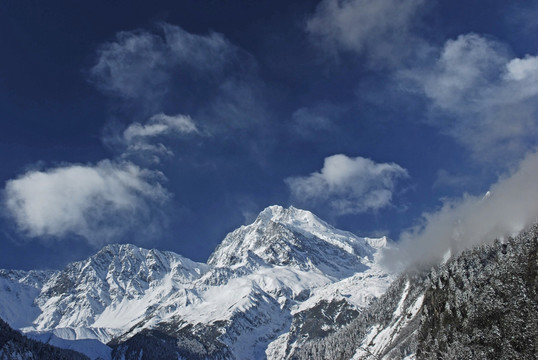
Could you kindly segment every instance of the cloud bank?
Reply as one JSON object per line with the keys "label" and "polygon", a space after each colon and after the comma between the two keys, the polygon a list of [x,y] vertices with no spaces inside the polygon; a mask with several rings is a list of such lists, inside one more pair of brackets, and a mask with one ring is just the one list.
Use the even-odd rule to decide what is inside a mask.
{"label": "cloud bank", "polygon": [[335,56],[340,51],[349,51],[366,56],[376,63],[395,64],[411,49],[410,43],[418,41],[411,34],[411,29],[416,15],[423,5],[424,0],[323,0],[318,6],[315,12],[307,22],[306,30],[314,42]]}
{"label": "cloud bank", "polygon": [[317,205],[321,204],[326,205],[335,213],[339,215],[363,213],[367,211],[380,209],[391,204],[392,196],[397,180],[408,177],[407,171],[395,163],[376,163],[369,159],[361,157],[351,158],[342,154],[338,154],[325,158],[323,168],[319,171],[303,177],[290,177],[285,180],[291,191],[293,199],[301,203]]}
{"label": "cloud bank", "polygon": [[434,63],[429,66],[401,72],[400,76],[412,91],[418,89],[429,100],[431,111],[429,122],[451,136],[472,152],[474,159],[483,162],[496,162],[506,163],[518,159],[535,146],[538,133],[538,57],[529,55],[522,58],[512,57],[510,51],[503,43],[475,34],[466,34],[446,42]]}
{"label": "cloud bank", "polygon": [[444,205],[438,211],[424,214],[421,223],[410,230],[402,233],[397,247],[387,254],[385,260],[388,264],[396,267],[415,266],[429,266],[440,262],[444,255],[449,252],[453,255],[480,243],[516,235],[538,219],[538,151],[526,156],[517,169],[508,176],[500,179],[492,186],[486,196],[477,196],[465,195],[461,199],[445,201]]}
{"label": "cloud bank", "polygon": [[70,165],[42,171],[29,171],[18,178],[8,181],[3,192],[3,202],[9,216],[13,218],[20,232],[31,238],[40,237],[66,238],[70,236],[79,236],[84,238],[92,245],[97,247],[111,241],[115,241],[127,234],[138,234],[151,235],[158,220],[154,210],[165,203],[170,196],[158,181],[163,175],[152,171],[142,169],[130,162],[118,163],[106,160],[93,165]]}

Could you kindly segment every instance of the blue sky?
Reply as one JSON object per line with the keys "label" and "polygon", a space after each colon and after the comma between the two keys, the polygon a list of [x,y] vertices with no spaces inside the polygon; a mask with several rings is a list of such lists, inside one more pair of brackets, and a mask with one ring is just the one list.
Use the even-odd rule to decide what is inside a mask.
{"label": "blue sky", "polygon": [[538,128],[538,20],[538,2],[530,1],[325,0],[321,1],[195,1],[3,2],[0,14],[0,177],[1,185],[0,268],[56,268],[87,256],[108,243],[133,243],[145,247],[171,250],[203,262],[228,232],[251,221],[266,206],[277,204],[308,209],[338,227],[363,235],[386,235],[397,241],[413,227],[442,212],[450,201],[482,196],[492,185],[512,175],[522,159],[535,153]]}

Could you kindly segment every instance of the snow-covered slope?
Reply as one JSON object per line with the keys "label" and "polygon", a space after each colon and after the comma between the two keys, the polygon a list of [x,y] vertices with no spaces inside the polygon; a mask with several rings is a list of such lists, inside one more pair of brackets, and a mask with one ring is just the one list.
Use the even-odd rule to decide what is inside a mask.
{"label": "snow-covered slope", "polygon": [[310,212],[292,207],[286,209],[280,206],[271,206],[262,211],[252,225],[243,226],[229,234],[208,260],[208,264],[218,267],[229,267],[234,268],[244,265],[250,259],[258,258],[270,265],[283,266],[291,266],[305,270],[317,270],[336,278],[343,278],[351,275],[359,270],[364,270],[368,267],[364,263],[370,261],[375,251],[365,238],[360,238],[351,233],[336,229],[320,219]]}
{"label": "snow-covered slope", "polygon": [[24,329],[42,331],[55,330],[55,336],[72,339],[96,339],[107,343],[113,336],[118,335],[135,324],[140,318],[144,318],[153,307],[158,306],[161,300],[176,293],[206,272],[208,266],[193,262],[175,253],[141,249],[132,245],[116,245],[107,246],[87,260],[70,264],[62,271],[54,274],[45,284],[35,302],[41,310],[41,314],[34,320],[32,327]]}
{"label": "snow-covered slope", "polygon": [[31,325],[41,311],[38,306],[34,303],[35,298],[39,295],[42,287],[55,273],[51,271],[29,271],[29,272],[13,270],[0,270],[0,316],[14,328],[20,328]]}
{"label": "snow-covered slope", "polygon": [[85,355],[92,359],[107,360],[111,359],[111,355],[112,349],[106,345],[95,339],[72,340],[68,340],[57,336],[53,333],[47,332],[41,333],[32,332],[24,334],[29,338],[58,348],[72,350]]}
{"label": "snow-covered slope", "polygon": [[304,342],[294,350],[293,359],[340,359],[344,360],[359,359],[381,360],[402,359],[536,359],[538,352],[538,221],[532,226],[517,236],[503,241],[496,240],[465,251],[431,269],[409,269],[394,280],[384,294],[375,300],[350,322],[333,333],[316,340]]}
{"label": "snow-covered slope", "polygon": [[[121,348],[122,356],[132,353],[145,341],[155,338],[156,332],[172,337],[170,349],[185,357],[205,356],[242,359],[281,358],[288,355],[275,350],[280,343],[293,348],[296,338],[293,331],[307,331],[296,323],[320,306],[349,314],[366,305],[385,291],[391,278],[379,264],[379,252],[387,246],[385,238],[375,239],[361,238],[351,233],[336,229],[309,212],[291,207],[272,206],[262,211],[254,222],[230,233],[205,264],[197,263],[174,253],[142,249],[132,245],[109,245],[88,259],[70,264],[61,271],[46,273],[0,273],[2,299],[10,299],[0,309],[0,316],[25,331],[54,339],[59,346],[63,340],[95,339]],[[332,331],[350,321],[336,315],[314,325]],[[8,294],[7,287],[17,290]],[[15,303],[18,295],[23,301]]]}
{"label": "snow-covered slope", "polygon": [[317,341],[303,342],[299,348],[295,350],[293,358],[298,360],[305,359],[368,359],[372,360],[379,359],[413,359],[416,351],[416,342],[427,283],[426,279],[429,272],[423,272],[403,273],[394,280],[384,294],[375,300],[351,321],[345,326]]}

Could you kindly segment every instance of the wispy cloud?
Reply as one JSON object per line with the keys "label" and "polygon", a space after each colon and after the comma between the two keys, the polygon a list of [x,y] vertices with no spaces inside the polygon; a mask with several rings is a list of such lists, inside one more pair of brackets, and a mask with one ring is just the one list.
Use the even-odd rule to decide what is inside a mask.
{"label": "wispy cloud", "polygon": [[391,252],[387,253],[386,263],[396,266],[410,266],[431,265],[441,261],[444,255],[449,252],[453,255],[482,242],[514,236],[533,223],[538,217],[538,152],[527,155],[517,169],[507,176],[501,178],[492,186],[486,196],[482,195],[478,196],[465,195],[460,199],[446,201],[440,209],[434,212],[424,214],[420,223],[410,230],[402,233],[397,247]]}
{"label": "wispy cloud", "polygon": [[188,134],[199,133],[197,126],[189,116],[179,114],[172,116],[160,113],[149,118],[147,122],[143,124],[138,122],[131,123],[123,132],[117,141],[124,144],[125,149],[121,157],[128,158],[132,157],[145,158],[150,157],[152,161],[158,163],[161,156],[173,156],[172,150],[161,142],[162,141]]}
{"label": "wispy cloud", "polygon": [[432,186],[434,188],[445,187],[458,188],[462,188],[471,184],[473,180],[471,176],[467,175],[457,174],[453,174],[444,169],[439,169],[435,180]]}
{"label": "wispy cloud", "polygon": [[195,71],[201,74],[206,74],[220,71],[230,59],[236,48],[220,34],[214,33],[204,36],[189,33],[179,27],[162,22],[159,26],[159,33],[152,33],[144,30],[124,31],[117,34],[115,40],[104,44],[99,48],[97,61],[90,71],[90,79],[99,89],[108,94],[124,98],[137,99],[148,97],[153,98],[167,91],[174,72],[179,67],[181,72]]}
{"label": "wispy cloud", "polygon": [[336,106],[328,104],[315,105],[317,106],[298,108],[292,115],[291,128],[295,134],[303,138],[312,139],[317,139],[317,137],[320,133],[332,131],[336,129],[336,126],[334,122],[334,117],[338,117],[342,113],[342,109]]}
{"label": "wispy cloud", "polygon": [[341,51],[348,51],[363,55],[370,59],[375,65],[390,65],[397,64],[414,47],[409,45],[418,41],[411,32],[415,17],[424,4],[424,0],[323,0],[318,6],[315,12],[306,23],[306,30],[314,42],[333,55]]}
{"label": "wispy cloud", "polygon": [[29,171],[18,178],[8,181],[3,192],[3,204],[8,216],[14,219],[19,231],[31,238],[61,238],[66,239],[70,236],[79,236],[85,238],[91,245],[100,246],[111,241],[116,241],[127,233],[136,237],[130,240],[139,240],[144,236],[151,236],[161,226],[157,222],[161,221],[154,210],[163,205],[171,196],[159,183],[164,179],[161,173],[142,169],[131,163],[127,162],[119,163],[106,160],[93,165],[68,165],[43,171],[35,170]]}
{"label": "wispy cloud", "polygon": [[293,198],[300,203],[313,204],[322,204],[328,206],[336,215],[355,214],[380,209],[391,204],[392,197],[397,180],[408,177],[407,170],[394,163],[376,163],[369,159],[361,157],[350,158],[342,153],[325,158],[323,169],[308,176],[300,177],[290,177],[285,180],[291,191]]}
{"label": "wispy cloud", "polygon": [[263,102],[260,93],[263,86],[256,73],[256,62],[250,54],[231,43],[221,34],[213,32],[206,35],[192,34],[179,27],[166,23],[159,23],[154,31],[140,29],[118,33],[115,39],[102,45],[98,50],[96,61],[89,73],[89,80],[104,93],[119,101],[128,103],[127,109],[141,109],[136,115],[148,116],[169,109],[177,113],[187,114],[196,119],[199,126],[202,122],[207,131],[218,131],[225,129],[241,127],[255,122],[263,118]]}
{"label": "wispy cloud", "polygon": [[516,28],[521,30],[525,34],[529,35],[534,36],[538,28],[538,3],[530,1],[519,3],[515,2],[510,4],[507,11],[504,12],[507,22],[512,28]]}
{"label": "wispy cloud", "polygon": [[137,139],[144,138],[150,138],[165,135],[171,135],[184,134],[198,132],[197,128],[193,121],[189,116],[185,116],[180,114],[172,116],[160,113],[151,117],[146,124],[133,123],[127,127],[123,134],[127,143],[131,143]]}
{"label": "wispy cloud", "polygon": [[430,103],[431,113],[429,122],[454,138],[472,152],[475,159],[481,162],[495,162],[504,164],[519,158],[527,151],[535,146],[538,133],[538,57],[529,55],[522,58],[513,58],[505,44],[476,34],[466,34],[446,42],[435,62],[429,66],[401,72],[400,77],[412,92],[417,90],[426,96]]}

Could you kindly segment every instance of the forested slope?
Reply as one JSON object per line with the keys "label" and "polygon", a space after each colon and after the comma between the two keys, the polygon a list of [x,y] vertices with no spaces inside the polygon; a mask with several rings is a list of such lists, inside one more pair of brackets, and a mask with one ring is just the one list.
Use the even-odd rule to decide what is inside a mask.
{"label": "forested slope", "polygon": [[537,359],[538,352],[538,223],[515,238],[487,243],[466,251],[446,263],[425,271],[409,271],[401,275],[380,298],[376,300],[345,327],[321,340],[307,342],[293,354],[294,359],[401,359],[405,358],[430,359]]}
{"label": "forested slope", "polygon": [[88,357],[74,351],[57,348],[28,338],[13,329],[0,318],[0,360],[84,360],[88,360]]}

